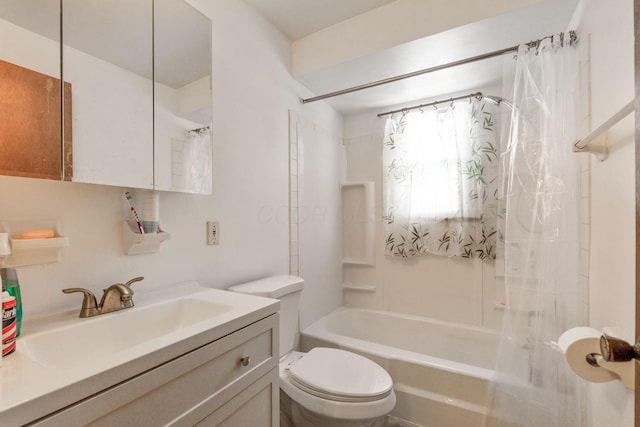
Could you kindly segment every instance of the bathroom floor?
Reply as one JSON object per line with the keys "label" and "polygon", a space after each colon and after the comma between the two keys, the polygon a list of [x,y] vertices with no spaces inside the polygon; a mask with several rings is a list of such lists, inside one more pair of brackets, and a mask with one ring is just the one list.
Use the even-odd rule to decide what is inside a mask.
{"label": "bathroom floor", "polygon": [[422,426],[391,416],[388,417],[387,427],[422,427]]}
{"label": "bathroom floor", "polygon": [[[388,416],[387,425],[386,427],[423,427],[423,426],[406,421],[392,416]],[[281,411],[280,414],[281,416],[280,421],[280,427],[290,427],[293,425],[286,414]]]}

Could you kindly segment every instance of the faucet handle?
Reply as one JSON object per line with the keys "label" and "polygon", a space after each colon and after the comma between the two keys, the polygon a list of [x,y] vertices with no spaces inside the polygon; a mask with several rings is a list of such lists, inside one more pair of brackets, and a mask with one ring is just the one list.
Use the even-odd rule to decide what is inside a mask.
{"label": "faucet handle", "polygon": [[99,314],[99,310],[95,296],[92,292],[86,289],[82,288],[68,288],[61,290],[65,293],[70,293],[79,292],[83,293],[83,300],[80,312],[78,317],[84,318],[91,317]]}
{"label": "faucet handle", "polygon": [[143,280],[144,278],[143,276],[139,276],[132,279],[131,279],[125,283],[125,286],[130,287],[133,283],[138,282]]}

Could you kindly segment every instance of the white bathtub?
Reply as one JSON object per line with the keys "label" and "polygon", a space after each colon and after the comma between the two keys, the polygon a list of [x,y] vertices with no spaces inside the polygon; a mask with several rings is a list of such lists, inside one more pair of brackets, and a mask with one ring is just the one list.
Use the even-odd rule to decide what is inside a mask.
{"label": "white bathtub", "polygon": [[481,426],[483,422],[488,384],[491,378],[498,348],[499,336],[495,331],[390,312],[361,309],[342,308],[326,316],[303,330],[301,334],[301,350],[306,351],[313,347],[326,346],[349,350],[366,356],[383,366],[392,376],[398,403],[391,415],[425,427],[470,427]]}

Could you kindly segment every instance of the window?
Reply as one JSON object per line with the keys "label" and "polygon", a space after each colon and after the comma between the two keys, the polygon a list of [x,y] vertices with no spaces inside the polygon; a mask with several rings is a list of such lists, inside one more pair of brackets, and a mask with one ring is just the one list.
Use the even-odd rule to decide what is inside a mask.
{"label": "window", "polygon": [[498,163],[494,127],[494,112],[497,107],[491,100],[472,100],[455,103],[446,108],[410,112],[388,118],[385,132],[383,162],[384,167],[385,217],[387,228],[387,254],[399,256],[411,256],[427,252],[445,254],[451,256],[466,256],[495,257],[495,238],[487,239],[482,233],[495,234],[496,222],[495,193]]}

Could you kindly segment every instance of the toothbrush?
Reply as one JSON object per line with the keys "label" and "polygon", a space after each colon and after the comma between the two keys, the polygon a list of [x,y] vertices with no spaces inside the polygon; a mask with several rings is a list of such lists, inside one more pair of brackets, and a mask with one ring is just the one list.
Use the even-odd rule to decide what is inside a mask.
{"label": "toothbrush", "polygon": [[132,197],[129,191],[125,191],[125,196],[129,204],[131,212],[135,220],[140,234],[144,234],[144,230],[142,224],[138,215],[132,203]]}

